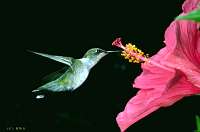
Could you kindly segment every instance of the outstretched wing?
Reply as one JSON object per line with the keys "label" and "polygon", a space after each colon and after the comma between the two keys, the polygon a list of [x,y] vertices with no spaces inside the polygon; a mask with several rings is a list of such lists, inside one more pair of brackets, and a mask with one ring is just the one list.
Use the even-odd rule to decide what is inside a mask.
{"label": "outstretched wing", "polygon": [[66,72],[69,67],[65,66],[67,67],[63,67],[63,68],[58,70],[54,72],[49,74],[42,78],[42,80],[41,80],[43,84],[47,83],[51,81],[55,80],[61,76]]}
{"label": "outstretched wing", "polygon": [[70,57],[59,56],[55,55],[51,55],[37,52],[32,51],[28,51],[34,53],[41,56],[46,57],[53,60],[60,62],[67,65],[71,67],[72,63],[72,62],[74,58]]}

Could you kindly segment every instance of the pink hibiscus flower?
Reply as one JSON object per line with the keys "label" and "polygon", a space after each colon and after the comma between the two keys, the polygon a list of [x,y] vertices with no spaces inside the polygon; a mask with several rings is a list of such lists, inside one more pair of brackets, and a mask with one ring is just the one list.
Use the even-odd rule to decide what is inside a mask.
{"label": "pink hibiscus flower", "polygon": [[[129,100],[123,112],[119,113],[116,119],[121,131],[125,131],[128,127],[161,107],[165,107],[169,106],[173,104],[184,97],[194,95],[200,93],[200,31],[198,30],[199,24],[189,21],[181,20],[172,22],[165,32],[165,41],[166,46],[160,50],[157,54],[149,58],[146,57],[143,53],[133,46],[130,49],[130,45],[125,47],[122,44],[121,39],[117,39],[112,44],[124,49],[123,55],[130,61],[138,62],[138,60],[146,62],[141,65],[143,72],[135,80],[133,86],[140,89],[136,95]],[[193,10],[197,7],[200,2],[200,0],[186,0],[183,5],[183,12],[181,15],[189,12]]]}

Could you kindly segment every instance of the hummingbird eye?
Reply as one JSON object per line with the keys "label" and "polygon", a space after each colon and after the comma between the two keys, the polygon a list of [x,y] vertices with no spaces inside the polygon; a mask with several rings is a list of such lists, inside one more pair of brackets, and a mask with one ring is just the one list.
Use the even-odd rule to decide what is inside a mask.
{"label": "hummingbird eye", "polygon": [[101,51],[102,50],[98,49],[97,48],[96,53],[101,53]]}

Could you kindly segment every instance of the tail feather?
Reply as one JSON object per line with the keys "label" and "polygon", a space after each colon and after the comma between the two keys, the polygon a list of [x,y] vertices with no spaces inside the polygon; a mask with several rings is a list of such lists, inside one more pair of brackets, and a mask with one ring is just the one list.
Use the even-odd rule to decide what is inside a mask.
{"label": "tail feather", "polygon": [[43,94],[39,95],[38,96],[37,94],[36,99],[40,99],[45,97],[45,95]]}
{"label": "tail feather", "polygon": [[44,91],[59,92],[66,91],[66,90],[63,86],[58,84],[59,83],[51,82],[49,83],[48,83],[40,87],[35,90],[31,91],[34,92],[41,91],[45,90]]}
{"label": "tail feather", "polygon": [[36,89],[32,91],[34,93],[39,91],[41,90]]}
{"label": "tail feather", "polygon": [[33,98],[40,99],[45,98],[45,96],[42,92],[41,94],[41,90],[37,89],[36,89],[31,92],[37,95]]}

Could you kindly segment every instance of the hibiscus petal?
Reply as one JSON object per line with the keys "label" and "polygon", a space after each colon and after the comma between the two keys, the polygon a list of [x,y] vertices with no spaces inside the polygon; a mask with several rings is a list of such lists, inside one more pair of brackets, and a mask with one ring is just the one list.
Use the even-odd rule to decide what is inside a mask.
{"label": "hibiscus petal", "polygon": [[[167,83],[174,77],[175,71],[173,73],[173,68],[172,71],[166,71],[166,69],[163,69],[154,65],[150,63],[145,63],[141,66],[143,70],[143,71],[135,80],[133,86],[134,87],[142,89],[148,89],[155,88],[160,90],[158,91],[162,91],[165,90],[166,86]],[[159,63],[161,63],[163,59],[164,58],[170,54],[169,50],[167,48],[163,48],[155,55],[150,58],[150,60]]]}
{"label": "hibiscus petal", "polygon": [[[165,41],[166,47],[160,50],[157,54],[150,58],[150,62],[142,64],[143,71],[141,75],[136,78],[134,86],[140,89],[137,94],[133,98],[129,100],[123,112],[119,113],[116,119],[121,131],[125,131],[128,127],[161,107],[165,107],[169,106],[173,104],[184,97],[189,96],[200,93],[200,34],[198,29],[199,25],[193,22],[187,21],[175,21],[168,27],[165,33]],[[183,6],[183,9],[185,13],[197,7],[200,0],[186,0]]]}
{"label": "hibiscus petal", "polygon": [[[170,50],[171,53],[166,56],[161,63],[162,64],[169,67],[178,69],[185,73],[187,77],[191,82],[192,83],[197,86],[200,87],[200,58],[199,47],[200,43],[199,39],[200,37],[200,33],[197,29],[197,24],[193,22],[187,21],[174,21],[168,28],[165,34],[165,38],[166,48],[170,49],[171,51]],[[173,40],[170,39],[170,36],[172,36]],[[175,42],[177,43],[173,43],[173,41]]]}
{"label": "hibiscus petal", "polygon": [[176,34],[177,40],[176,48],[174,52],[175,53],[180,56],[181,53],[182,55],[182,57],[187,57],[184,59],[188,59],[192,63],[198,67],[200,68],[200,55],[197,49],[199,48],[196,46],[200,44],[198,41],[198,40],[200,36],[199,30],[197,28],[197,23],[188,21],[181,21],[183,22],[178,21],[177,24],[177,30]]}
{"label": "hibiscus petal", "polygon": [[172,72],[166,72],[166,70],[153,66],[150,64],[143,64],[142,67],[143,70],[142,74],[135,79],[133,86],[137,88],[144,89],[149,89],[156,88],[160,90],[161,91],[165,90],[166,86],[167,83],[174,77],[174,73]]}
{"label": "hibiscus petal", "polygon": [[166,29],[164,37],[165,38],[164,43],[166,44],[166,48],[170,51],[172,51],[175,47],[176,45],[175,44],[177,43],[176,34],[176,23],[174,22],[173,21],[167,29]]}
{"label": "hibiscus petal", "polygon": [[194,86],[188,81],[186,77],[182,72],[178,71],[176,73],[176,77],[171,80],[171,83],[167,85],[167,89],[164,93],[160,94],[160,91],[156,89],[143,89],[138,92],[136,96],[129,100],[123,112],[119,113],[116,119],[121,131],[125,131],[128,127],[136,122],[141,119],[160,108],[160,107],[164,107],[169,106],[173,104],[184,97],[187,96],[200,93],[200,89]]}
{"label": "hibiscus petal", "polygon": [[194,64],[198,67],[200,66],[200,56],[199,47],[200,43],[199,39],[200,37],[200,33],[197,27],[198,27],[198,24],[193,22],[182,20],[183,21],[178,21],[172,22],[165,32],[165,40],[166,48],[171,52],[173,52],[174,56],[176,56],[180,58],[183,58],[189,61]]}
{"label": "hibiscus petal", "polygon": [[187,13],[197,8],[199,3],[200,3],[200,0],[186,0],[183,5],[182,8],[184,13]]}

